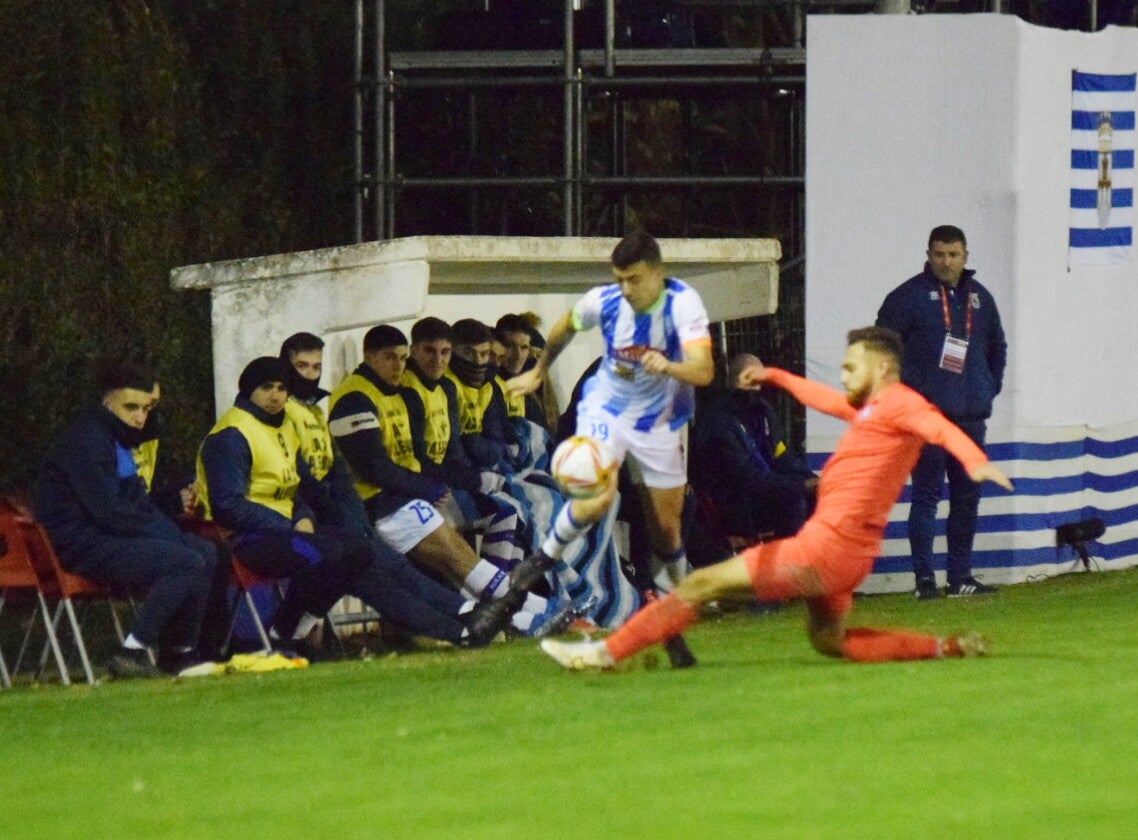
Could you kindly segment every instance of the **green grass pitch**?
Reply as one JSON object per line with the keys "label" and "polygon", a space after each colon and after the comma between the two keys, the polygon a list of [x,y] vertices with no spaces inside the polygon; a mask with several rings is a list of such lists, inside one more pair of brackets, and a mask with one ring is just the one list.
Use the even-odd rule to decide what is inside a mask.
{"label": "green grass pitch", "polygon": [[436,651],[380,659],[323,664],[301,671],[176,681],[168,679],[75,687],[39,686],[0,692],[0,838],[828,838],[1093,838],[1138,837],[1138,571],[1076,574],[1002,589],[996,597],[922,603],[901,595],[859,599],[853,623],[945,632],[978,628],[993,641],[990,658],[861,666],[824,659],[808,648],[800,605],[766,616],[734,613],[702,623],[686,635],[701,664],[687,671],[647,667],[643,655],[617,673],[566,673],[541,655],[532,641],[503,642],[484,652]]}

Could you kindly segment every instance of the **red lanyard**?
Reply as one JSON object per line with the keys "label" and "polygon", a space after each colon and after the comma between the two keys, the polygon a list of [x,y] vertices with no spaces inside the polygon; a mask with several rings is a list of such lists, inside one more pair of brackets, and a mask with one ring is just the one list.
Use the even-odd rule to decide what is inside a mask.
{"label": "red lanyard", "polygon": [[[944,318],[946,330],[946,333],[951,334],[952,320],[948,300],[948,295],[943,284],[939,284]],[[973,322],[973,310],[968,299],[965,303],[966,309],[966,333],[965,338],[970,340]]]}

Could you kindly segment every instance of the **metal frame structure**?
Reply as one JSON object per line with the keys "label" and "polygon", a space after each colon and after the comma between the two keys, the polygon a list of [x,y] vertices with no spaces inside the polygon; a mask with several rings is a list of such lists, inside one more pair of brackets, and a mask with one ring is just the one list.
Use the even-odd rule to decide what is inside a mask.
{"label": "metal frame structure", "polygon": [[[562,50],[388,52],[385,43],[385,0],[356,0],[355,103],[355,241],[395,237],[399,196],[410,190],[433,189],[460,191],[470,197],[470,234],[478,231],[478,191],[498,187],[555,189],[561,197],[561,235],[583,235],[582,212],[587,195],[625,196],[632,190],[676,189],[683,190],[779,188],[792,191],[797,209],[794,242],[786,243],[790,257],[801,255],[803,216],[805,50],[800,46],[806,6],[794,0],[788,4],[794,11],[796,47],[769,49],[618,49],[615,44],[615,0],[604,0],[604,49],[576,49],[574,38],[574,0],[564,0]],[[396,158],[397,103],[400,92],[429,89],[469,92],[470,148],[477,145],[478,119],[476,93],[486,89],[530,89],[549,100],[559,88],[561,107],[561,171],[535,175],[404,175]],[[786,171],[773,175],[764,173],[645,175],[629,174],[625,167],[624,107],[628,97],[680,100],[687,107],[702,99],[747,96],[793,96],[792,114],[783,127],[792,156]],[[589,149],[586,120],[600,108],[610,130],[605,149]],[[612,218],[612,235],[622,234],[623,216],[619,209]],[[592,174],[597,156],[603,157],[605,175]],[[864,5],[864,0],[829,0],[831,5]],[[690,0],[705,5],[712,0]]]}

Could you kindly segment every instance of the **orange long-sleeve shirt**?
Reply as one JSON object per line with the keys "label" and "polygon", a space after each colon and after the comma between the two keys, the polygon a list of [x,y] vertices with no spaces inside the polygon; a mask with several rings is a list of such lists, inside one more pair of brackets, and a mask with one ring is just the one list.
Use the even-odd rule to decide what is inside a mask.
{"label": "orange long-sleeve shirt", "polygon": [[886,386],[860,409],[853,409],[842,392],[776,368],[768,368],[768,381],[788,392],[804,405],[847,421],[850,425],[821,471],[816,509],[812,521],[829,526],[846,538],[880,541],[891,511],[926,442],[942,446],[969,471],[987,462],[988,458],[974,442],[921,395],[901,383]]}

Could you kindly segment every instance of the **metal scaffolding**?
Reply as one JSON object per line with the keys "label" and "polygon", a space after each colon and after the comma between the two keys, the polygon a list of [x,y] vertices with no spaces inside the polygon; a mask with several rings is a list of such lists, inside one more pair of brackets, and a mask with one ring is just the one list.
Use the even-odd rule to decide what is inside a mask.
{"label": "metal scaffolding", "polygon": [[[574,0],[565,0],[562,50],[387,52],[385,41],[385,0],[357,0],[355,75],[355,234],[357,241],[398,236],[401,198],[423,190],[442,190],[467,201],[469,233],[480,232],[480,197],[486,189],[519,188],[554,190],[559,197],[561,235],[597,233],[597,219],[585,220],[583,211],[589,198],[606,205],[609,234],[623,234],[623,204],[631,190],[782,190],[798,210],[787,255],[800,255],[803,198],[805,50],[801,46],[770,49],[691,48],[631,49],[616,47],[614,0],[604,0],[604,48],[576,49],[574,38]],[[479,95],[492,90],[532,91],[534,101],[560,101],[559,151],[556,171],[521,173],[486,171],[479,173],[409,173],[401,170],[397,139],[405,130],[400,122],[399,100],[415,92],[466,93],[466,147],[474,158],[486,120],[498,119],[497,113],[479,113]],[[789,155],[780,171],[698,173],[692,170],[685,145],[690,139],[691,110],[703,101],[777,97],[789,100],[782,126]],[[626,109],[630,100],[676,100],[686,110],[677,155],[686,165],[681,172],[661,175],[633,174],[627,167]],[[803,5],[794,4],[795,38],[801,43]],[[590,139],[589,124],[606,125],[604,140]]]}

